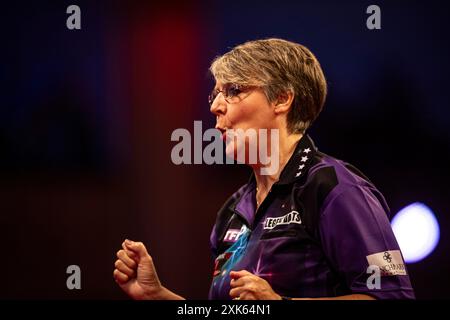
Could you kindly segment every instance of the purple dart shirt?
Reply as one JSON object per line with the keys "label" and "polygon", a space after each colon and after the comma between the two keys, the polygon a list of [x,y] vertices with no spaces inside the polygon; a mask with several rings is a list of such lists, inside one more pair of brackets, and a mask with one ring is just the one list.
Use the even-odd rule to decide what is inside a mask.
{"label": "purple dart shirt", "polygon": [[254,177],[229,198],[219,212],[210,237],[215,264],[213,278],[209,294],[209,299],[230,299],[229,271],[244,269],[267,280],[275,292],[283,296],[294,297],[331,297],[356,293],[367,294],[380,299],[415,299],[414,294],[401,253],[388,219],[389,209],[383,196],[365,176],[351,165],[319,152],[306,134],[298,144],[294,153],[264,201],[256,212]]}

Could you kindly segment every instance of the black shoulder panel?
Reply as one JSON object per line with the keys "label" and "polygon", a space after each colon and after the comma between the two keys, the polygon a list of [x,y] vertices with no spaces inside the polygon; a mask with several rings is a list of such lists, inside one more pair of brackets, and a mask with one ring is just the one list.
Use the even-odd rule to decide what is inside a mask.
{"label": "black shoulder panel", "polygon": [[314,238],[318,238],[318,227],[320,212],[321,209],[325,200],[329,194],[338,184],[338,179],[334,167],[330,166],[318,169],[307,183],[303,187],[299,188],[299,195],[297,199],[305,210],[307,210],[304,215],[306,227],[310,231]]}

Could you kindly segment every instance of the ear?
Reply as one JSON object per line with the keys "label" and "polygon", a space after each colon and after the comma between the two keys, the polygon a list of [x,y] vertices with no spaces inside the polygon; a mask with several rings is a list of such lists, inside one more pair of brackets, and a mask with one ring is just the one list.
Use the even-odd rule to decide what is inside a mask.
{"label": "ear", "polygon": [[276,115],[286,113],[290,110],[294,99],[294,93],[290,90],[285,92],[281,92],[278,97],[274,104],[274,111]]}

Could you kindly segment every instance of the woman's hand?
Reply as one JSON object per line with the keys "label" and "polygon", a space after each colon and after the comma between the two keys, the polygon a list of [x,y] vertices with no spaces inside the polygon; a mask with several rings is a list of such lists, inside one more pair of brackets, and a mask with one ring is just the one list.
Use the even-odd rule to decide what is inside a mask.
{"label": "woman's hand", "polygon": [[146,248],[142,242],[134,242],[126,239],[122,244],[122,249],[117,252],[117,259],[115,263],[115,269],[113,273],[114,278],[124,292],[125,292],[132,298],[137,300],[154,299],[160,299],[164,291],[158,277],[151,257],[147,252]]}
{"label": "woman's hand", "polygon": [[230,274],[231,280],[230,284],[231,288],[230,293],[231,298],[235,299],[244,300],[282,300],[281,296],[274,292],[272,288],[269,283],[265,280],[245,270],[239,271],[231,271]]}

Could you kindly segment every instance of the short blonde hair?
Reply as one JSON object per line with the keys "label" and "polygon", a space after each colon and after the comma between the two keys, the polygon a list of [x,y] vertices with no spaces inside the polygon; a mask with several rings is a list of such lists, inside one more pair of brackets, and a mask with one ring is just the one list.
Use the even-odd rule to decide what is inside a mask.
{"label": "short blonde hair", "polygon": [[225,83],[232,83],[247,86],[258,86],[262,87],[269,101],[274,102],[282,92],[292,91],[294,95],[292,106],[287,116],[288,132],[293,133],[304,133],[320,113],[325,102],[327,91],[327,86],[325,77],[318,61],[311,51],[304,46],[300,44],[280,39],[272,38],[269,39],[250,41],[235,47],[230,51],[221,56],[215,58],[210,67],[210,71],[216,80]]}

